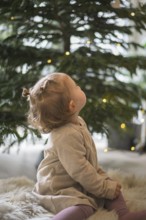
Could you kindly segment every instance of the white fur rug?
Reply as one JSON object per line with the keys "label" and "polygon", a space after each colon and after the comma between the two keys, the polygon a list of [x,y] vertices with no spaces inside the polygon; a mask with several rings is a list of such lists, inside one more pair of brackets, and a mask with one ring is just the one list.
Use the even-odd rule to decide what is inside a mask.
{"label": "white fur rug", "polygon": [[[0,220],[50,220],[53,215],[40,206],[39,203],[31,192],[33,188],[34,182],[29,179],[25,177],[19,177],[15,178],[1,179],[0,182]],[[130,210],[141,210],[146,209],[146,178],[140,178],[133,175],[129,176],[117,170],[110,170],[109,175],[113,178],[118,179],[122,185],[123,189],[123,193],[126,200],[128,206]],[[113,212],[108,212],[102,208],[87,220],[117,220],[117,215]]]}

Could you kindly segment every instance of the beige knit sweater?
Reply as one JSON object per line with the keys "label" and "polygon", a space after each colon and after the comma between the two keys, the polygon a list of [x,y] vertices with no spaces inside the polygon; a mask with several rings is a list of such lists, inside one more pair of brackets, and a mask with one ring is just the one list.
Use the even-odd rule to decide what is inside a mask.
{"label": "beige knit sweater", "polygon": [[47,148],[44,152],[44,158],[40,164],[38,169],[37,176],[37,182],[33,191],[40,201],[40,202],[45,208],[54,213],[58,212],[65,208],[73,205],[82,204],[90,205],[96,209],[104,202],[103,198],[113,199],[117,183],[109,179],[105,172],[99,167],[95,145],[83,119],[80,116],[79,119],[80,125],[69,123],[59,128],[53,130],[50,135],[50,140]]}

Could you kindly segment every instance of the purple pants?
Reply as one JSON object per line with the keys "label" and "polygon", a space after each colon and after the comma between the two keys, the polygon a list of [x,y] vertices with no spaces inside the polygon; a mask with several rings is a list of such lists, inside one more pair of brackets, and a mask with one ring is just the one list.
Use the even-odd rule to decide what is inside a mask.
{"label": "purple pants", "polygon": [[[113,200],[105,200],[105,208],[110,211],[113,210],[115,210],[119,218],[119,220],[146,220],[146,211],[134,212],[129,212],[122,194],[120,194],[119,197]],[[61,211],[57,214],[54,216],[52,220],[84,220],[88,218],[89,216],[93,215],[95,211],[91,206],[85,205],[75,205],[77,206],[72,206],[65,209]],[[98,213],[97,214],[98,216]]]}
{"label": "purple pants", "polygon": [[73,206],[66,208],[58,213],[58,214],[54,216],[52,220],[84,220],[86,219],[93,214],[95,210],[90,206],[86,205],[75,205],[77,206]]}

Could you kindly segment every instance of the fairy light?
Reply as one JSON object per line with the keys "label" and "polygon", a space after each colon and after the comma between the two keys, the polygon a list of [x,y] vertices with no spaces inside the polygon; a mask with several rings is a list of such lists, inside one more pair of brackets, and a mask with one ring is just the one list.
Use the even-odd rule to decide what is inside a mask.
{"label": "fairy light", "polygon": [[15,20],[15,17],[13,16],[12,15],[10,19],[12,20]]}
{"label": "fairy light", "polygon": [[121,123],[120,127],[122,128],[120,129],[125,129],[126,128],[126,124],[125,123]]}
{"label": "fairy light", "polygon": [[143,110],[142,108],[141,111],[144,115],[145,111],[144,108]]}
{"label": "fairy light", "polygon": [[135,146],[131,146],[130,150],[133,151],[135,151]]}
{"label": "fairy light", "polygon": [[104,153],[107,153],[109,151],[108,148],[105,148],[104,151]]}
{"label": "fairy light", "polygon": [[133,12],[131,12],[131,16],[135,16],[135,13]]}
{"label": "fairy light", "polygon": [[71,52],[67,51],[65,53],[66,56],[69,56],[71,54],[69,53]]}
{"label": "fairy light", "polygon": [[103,103],[107,103],[107,99],[105,98],[103,98],[102,101]]}
{"label": "fairy light", "polygon": [[53,60],[49,59],[47,61],[48,64],[52,63],[52,61]]}
{"label": "fairy light", "polygon": [[119,47],[122,45],[119,43],[117,43],[116,46]]}
{"label": "fairy light", "polygon": [[88,40],[87,39],[86,44],[90,45],[92,43],[90,42],[92,41]]}

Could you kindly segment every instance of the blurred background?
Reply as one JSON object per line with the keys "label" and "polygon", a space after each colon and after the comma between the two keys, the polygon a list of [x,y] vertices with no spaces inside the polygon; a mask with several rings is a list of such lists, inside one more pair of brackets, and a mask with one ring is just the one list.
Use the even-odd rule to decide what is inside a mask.
{"label": "blurred background", "polygon": [[[132,157],[137,163],[145,161],[146,141],[146,39],[146,0],[130,0],[55,0],[44,1],[42,0],[1,0],[0,3],[0,153],[0,176],[1,178],[13,175],[27,175],[34,178],[37,164],[39,163],[42,154],[41,153],[49,136],[44,135],[40,135],[37,131],[27,124],[26,114],[28,109],[27,102],[21,95],[23,87],[31,87],[39,78],[55,71],[68,73],[78,83],[85,92],[88,99],[87,104],[81,113],[88,125],[101,155],[101,161],[104,167],[106,160],[106,168],[113,163],[113,158],[122,161],[114,167],[121,168],[125,161],[129,162]],[[137,165],[130,166],[128,162],[129,169],[136,167]],[[138,167],[142,168],[142,164]]]}

